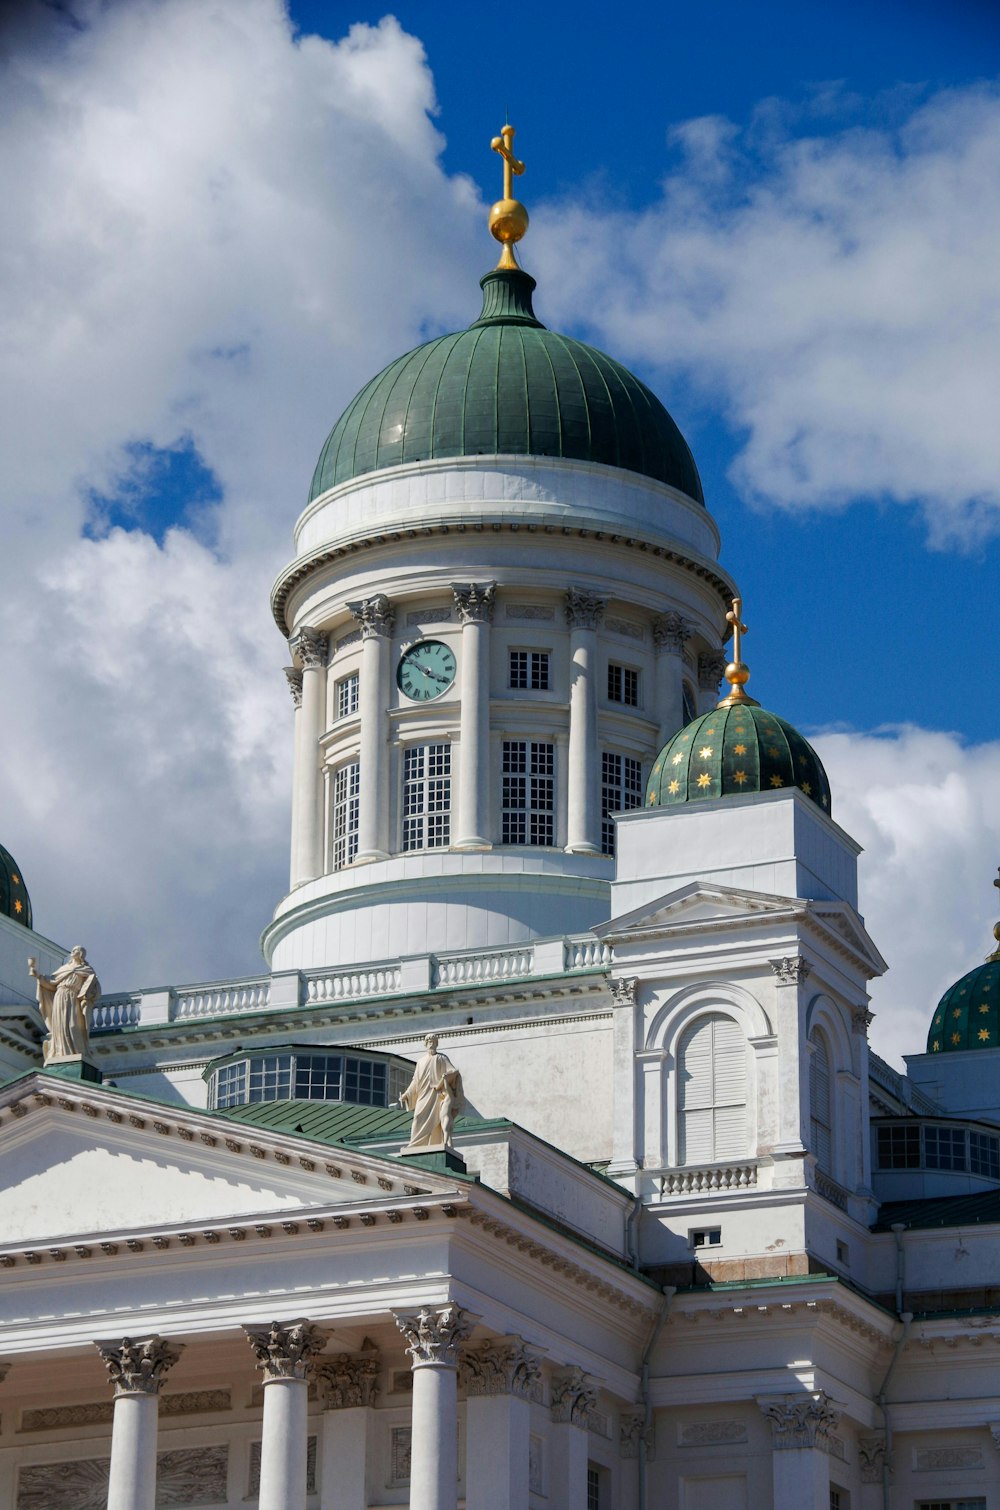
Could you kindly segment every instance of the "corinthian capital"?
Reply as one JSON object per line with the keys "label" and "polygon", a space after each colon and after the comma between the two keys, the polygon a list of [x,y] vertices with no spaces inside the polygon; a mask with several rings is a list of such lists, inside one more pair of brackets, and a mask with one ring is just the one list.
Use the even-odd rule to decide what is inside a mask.
{"label": "corinthian capital", "polygon": [[597,629],[602,621],[607,600],[599,594],[571,587],[566,593],[565,613],[566,621],[570,628]]}
{"label": "corinthian capital", "polygon": [[348,603],[347,607],[359,625],[362,639],[368,639],[384,636],[391,636],[395,622],[395,613],[389,598],[381,593],[359,601]]}
{"label": "corinthian capital", "polygon": [[596,1403],[597,1395],[596,1382],[580,1368],[572,1367],[561,1372],[553,1377],[551,1388],[551,1412],[553,1420],[586,1427]]}
{"label": "corinthian capital", "polygon": [[305,1379],[312,1367],[312,1356],[322,1350],[327,1336],[305,1319],[283,1324],[273,1322],[269,1325],[242,1327],[252,1347],[266,1383],[279,1379]]}
{"label": "corinthian capital", "polygon": [[673,653],[682,654],[686,642],[692,634],[692,627],[677,611],[669,611],[653,620],[652,631],[653,642],[657,649],[664,649]]}
{"label": "corinthian capital", "polygon": [[305,669],[322,668],[326,664],[328,649],[328,637],[313,628],[301,628],[288,643],[293,656]]}
{"label": "corinthian capital", "polygon": [[702,690],[718,691],[719,685],[727,664],[727,658],[723,651],[719,650],[702,651],[698,657],[698,675],[699,685]]}
{"label": "corinthian capital", "polygon": [[841,1411],[822,1390],[808,1395],[787,1395],[772,1397],[758,1397],[757,1405],[772,1427],[772,1446],[777,1450],[817,1447],[824,1451],[829,1451],[829,1439],[840,1419]]}
{"label": "corinthian capital", "polygon": [[795,955],[769,961],[770,967],[780,985],[797,985],[803,982],[809,974],[811,967],[808,961],[802,955]]}
{"label": "corinthian capital", "polygon": [[459,1360],[458,1347],[471,1333],[475,1320],[459,1306],[450,1304],[438,1309],[423,1308],[415,1315],[394,1315],[396,1325],[407,1340],[406,1351],[411,1358],[413,1368],[428,1364],[442,1364],[457,1366]]}
{"label": "corinthian capital", "polygon": [[318,1362],[315,1366],[318,1393],[325,1409],[336,1409],[373,1406],[377,1392],[380,1366],[378,1350],[369,1344],[368,1350],[356,1355],[344,1353]]}
{"label": "corinthian capital", "polygon": [[284,668],[285,675],[295,708],[300,708],[302,702],[303,680],[303,673],[301,669],[293,666]]}
{"label": "corinthian capital", "polygon": [[146,1338],[135,1340],[125,1337],[120,1343],[104,1342],[95,1343],[114,1386],[115,1398],[125,1395],[140,1394],[157,1395],[164,1375],[178,1360],[182,1347],[174,1347],[156,1334]]}
{"label": "corinthian capital", "polygon": [[463,1378],[470,1396],[511,1395],[537,1403],[541,1398],[541,1368],[539,1360],[528,1351],[520,1337],[508,1337],[488,1341],[465,1352],[463,1358]]}
{"label": "corinthian capital", "polygon": [[453,583],[452,588],[460,623],[491,623],[493,618],[496,582],[486,583]]}

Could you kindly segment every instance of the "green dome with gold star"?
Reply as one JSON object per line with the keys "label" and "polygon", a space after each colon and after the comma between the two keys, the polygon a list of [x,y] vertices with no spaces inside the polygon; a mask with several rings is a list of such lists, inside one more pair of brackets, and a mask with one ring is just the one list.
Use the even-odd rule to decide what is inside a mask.
{"label": "green dome with gold star", "polygon": [[1000,1042],[1000,952],[970,971],[945,992],[936,1008],[928,1034],[927,1053],[954,1052],[997,1047]]}
{"label": "green dome with gold star", "polygon": [[32,927],[32,916],[30,899],[20,869],[11,854],[0,845],[0,913],[30,928]]}
{"label": "green dome with gold star", "polygon": [[646,791],[646,807],[671,806],[698,800],[797,787],[828,815],[831,809],[830,785],[824,767],[814,749],[792,725],[756,704],[748,701],[718,707],[691,722],[670,739],[653,763]]}

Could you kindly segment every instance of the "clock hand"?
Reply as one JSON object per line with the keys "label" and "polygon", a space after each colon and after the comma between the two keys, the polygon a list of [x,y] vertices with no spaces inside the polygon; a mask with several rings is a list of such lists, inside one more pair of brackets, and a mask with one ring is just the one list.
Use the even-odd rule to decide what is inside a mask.
{"label": "clock hand", "polygon": [[413,665],[424,674],[439,682],[445,683],[450,679],[437,673],[431,668],[415,660],[414,659]]}

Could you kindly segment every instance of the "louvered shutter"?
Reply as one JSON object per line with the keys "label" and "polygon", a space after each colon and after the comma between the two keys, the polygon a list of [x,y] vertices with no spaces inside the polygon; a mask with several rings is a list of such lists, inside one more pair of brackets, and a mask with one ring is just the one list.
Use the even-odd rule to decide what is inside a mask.
{"label": "louvered shutter", "polygon": [[818,1165],[828,1173],[832,1173],[832,1144],[830,1080],[829,1059],[825,1043],[821,1035],[815,1034],[810,1061],[810,1106],[812,1150],[816,1156]]}
{"label": "louvered shutter", "polygon": [[730,1018],[717,1014],[696,1023],[682,1038],[678,1054],[679,1162],[685,1164],[705,1163],[742,1156],[746,1151],[746,1074],[745,1041],[738,1025]]}

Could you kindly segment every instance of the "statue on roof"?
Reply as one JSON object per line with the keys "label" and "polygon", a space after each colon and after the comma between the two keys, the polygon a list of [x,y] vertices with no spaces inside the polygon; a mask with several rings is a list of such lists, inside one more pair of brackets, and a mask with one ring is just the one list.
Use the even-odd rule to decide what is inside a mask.
{"label": "statue on roof", "polygon": [[409,1142],[400,1152],[424,1152],[453,1148],[453,1122],[464,1106],[464,1095],[460,1073],[445,1054],[438,1052],[438,1035],[429,1032],[424,1039],[425,1053],[417,1063],[410,1084],[400,1096],[398,1105],[413,1112],[413,1118]]}
{"label": "statue on roof", "polygon": [[75,946],[64,964],[49,977],[39,974],[36,959],[31,957],[28,961],[29,974],[35,978],[39,1008],[49,1032],[43,1044],[44,1062],[81,1058],[89,1048],[89,1020],[92,1007],[101,993],[101,987],[93,967],[88,963],[84,946]]}

